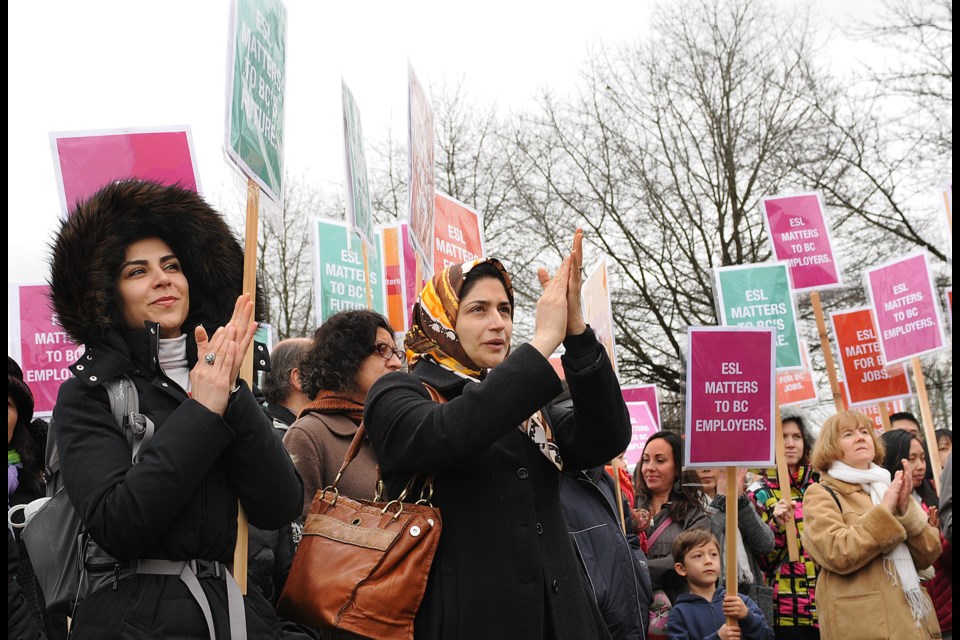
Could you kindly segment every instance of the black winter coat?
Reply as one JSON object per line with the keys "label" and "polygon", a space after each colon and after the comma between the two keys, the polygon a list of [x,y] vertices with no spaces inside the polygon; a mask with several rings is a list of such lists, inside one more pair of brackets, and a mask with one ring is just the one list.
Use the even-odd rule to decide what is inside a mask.
{"label": "black winter coat", "polygon": [[[158,325],[148,323],[143,331],[112,331],[102,342],[90,347],[71,369],[75,377],[62,384],[54,413],[63,479],[71,500],[94,540],[119,560],[146,558],[177,560],[198,559],[231,562],[236,540],[237,503],[239,498],[252,525],[272,530],[290,522],[299,514],[303,485],[273,428],[245,383],[231,396],[223,418],[192,399],[158,367]],[[121,580],[115,589],[104,587],[81,602],[73,619],[71,638],[207,638],[207,628],[199,606],[177,576],[137,575]],[[124,373],[131,377],[138,391],[140,411],[153,421],[157,430],[135,466],[130,463],[130,448],[116,423],[102,382]],[[277,638],[279,625],[272,608],[254,589],[245,599],[249,638]],[[226,581],[208,577],[199,581],[210,603],[218,634],[228,635]],[[189,331],[187,353],[191,368],[196,360],[196,346]]]}
{"label": "black winter coat", "polygon": [[[589,328],[584,335],[567,338],[563,364],[576,410],[570,411],[548,406],[561,389],[560,380],[546,359],[530,345],[520,346],[477,385],[424,360],[415,367],[413,374],[398,372],[385,375],[374,384],[366,400],[365,421],[390,496],[396,496],[414,473],[436,470],[433,503],[441,512],[443,530],[415,627],[416,638],[526,640],[545,638],[585,640],[609,637],[567,532],[559,498],[559,470],[517,426],[542,407],[565,465],[582,469],[606,462],[627,448],[631,429],[617,380],[605,352]],[[430,398],[421,380],[437,388],[449,402],[437,405]]]}
{"label": "black winter coat", "polygon": [[645,555],[639,547],[639,540],[635,534],[624,535],[619,520],[619,513],[616,507],[614,481],[601,466],[587,471],[563,471],[560,482],[560,494],[565,517],[579,555],[583,562],[599,607],[613,640],[645,640],[652,594],[652,589]]}

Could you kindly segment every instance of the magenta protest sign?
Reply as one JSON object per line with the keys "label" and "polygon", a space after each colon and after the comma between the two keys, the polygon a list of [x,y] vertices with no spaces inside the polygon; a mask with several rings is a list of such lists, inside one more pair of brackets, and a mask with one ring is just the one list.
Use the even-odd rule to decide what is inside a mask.
{"label": "magenta protest sign", "polygon": [[793,291],[799,291],[834,288],[841,285],[840,271],[833,255],[828,227],[819,193],[812,192],[761,198],[761,207],[777,260],[787,263],[791,277]]}
{"label": "magenta protest sign", "polygon": [[49,285],[19,285],[18,294],[20,363],[24,373],[24,378],[34,395],[36,416],[51,415],[56,400],[60,384],[73,376],[67,367],[73,364],[83,352],[83,348],[74,344],[56,323],[48,301]]}
{"label": "magenta protest sign", "polygon": [[710,467],[723,466],[770,467],[774,465],[774,446],[775,350],[773,329],[757,327],[688,327],[688,336],[685,431],[686,435],[685,465]]}
{"label": "magenta protest sign", "polygon": [[86,199],[101,187],[117,179],[134,178],[154,180],[166,184],[180,183],[184,188],[200,192],[199,179],[192,149],[192,140],[189,126],[169,128],[144,128],[79,132],[53,132],[50,137],[60,196],[61,212],[64,218],[79,200]]}
{"label": "magenta protest sign", "polygon": [[653,433],[659,431],[659,427],[647,402],[627,402],[626,404],[631,421],[632,434],[630,442],[624,456],[624,460],[628,466],[632,467],[639,463],[646,443]]}
{"label": "magenta protest sign", "polygon": [[660,416],[656,385],[654,384],[644,384],[640,385],[621,385],[622,395],[626,403],[637,402],[644,402],[648,405],[658,429],[660,425]]}
{"label": "magenta protest sign", "polygon": [[917,252],[865,270],[864,275],[878,331],[883,358],[888,366],[918,356],[939,350],[946,345],[940,313],[926,254],[922,252]]}

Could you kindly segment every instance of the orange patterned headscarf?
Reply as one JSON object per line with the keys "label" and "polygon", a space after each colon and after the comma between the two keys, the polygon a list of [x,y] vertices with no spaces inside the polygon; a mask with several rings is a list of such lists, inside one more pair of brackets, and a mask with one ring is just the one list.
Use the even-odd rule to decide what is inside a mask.
{"label": "orange patterned headscarf", "polygon": [[455,330],[461,291],[469,272],[479,264],[489,263],[496,267],[505,287],[512,311],[514,300],[511,279],[501,262],[494,258],[481,258],[467,263],[452,265],[435,274],[422,290],[412,311],[412,325],[405,338],[404,343],[411,369],[422,359],[430,360],[462,377],[480,380],[485,373],[464,351]]}

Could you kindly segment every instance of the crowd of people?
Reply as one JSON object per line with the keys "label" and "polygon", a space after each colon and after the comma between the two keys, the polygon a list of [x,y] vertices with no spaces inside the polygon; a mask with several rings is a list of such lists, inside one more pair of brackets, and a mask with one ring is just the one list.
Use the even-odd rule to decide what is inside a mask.
{"label": "crowd of people", "polygon": [[[534,336],[524,345],[512,345],[515,302],[510,274],[498,259],[482,258],[437,272],[419,294],[402,345],[387,319],[372,310],[342,311],[325,320],[310,338],[286,339],[275,346],[258,389],[239,379],[241,361],[253,342],[257,309],[241,288],[243,251],[220,215],[192,190],[127,179],[102,188],[65,218],[51,249],[51,303],[63,330],[85,350],[58,393],[50,435],[44,421],[33,421],[34,400],[19,365],[8,356],[8,510],[43,497],[45,440],[55,439],[69,498],[94,542],[113,559],[114,579],[79,602],[68,616],[48,613],[15,517],[8,517],[8,629],[10,638],[356,638],[342,631],[313,628],[279,616],[276,609],[312,501],[329,486],[354,499],[396,498],[413,478],[430,475],[444,527],[414,626],[416,638],[616,639],[693,638],[762,640],[952,637],[952,433],[937,431],[937,452],[928,452],[915,416],[896,413],[881,437],[862,414],[844,410],[826,420],[814,441],[815,426],[803,412],[783,406],[781,431],[790,486],[783,486],[773,470],[739,469],[732,487],[723,469],[683,469],[683,439],[674,432],[658,431],[646,442],[631,481],[618,459],[630,444],[630,421],[611,362],[581,313],[582,231],[576,230],[570,251],[554,274],[541,270]],[[135,455],[115,415],[107,382],[120,376],[130,379],[151,438]],[[242,595],[230,570],[237,539],[238,504],[250,523],[246,593]],[[349,469],[337,474],[362,422],[368,434]],[[737,530],[726,530],[727,495],[736,496]],[[736,584],[726,584],[726,548],[736,556]],[[563,383],[547,359],[563,344]],[[938,487],[927,459],[938,454],[945,470]],[[791,534],[800,554],[795,562],[788,555]]]}

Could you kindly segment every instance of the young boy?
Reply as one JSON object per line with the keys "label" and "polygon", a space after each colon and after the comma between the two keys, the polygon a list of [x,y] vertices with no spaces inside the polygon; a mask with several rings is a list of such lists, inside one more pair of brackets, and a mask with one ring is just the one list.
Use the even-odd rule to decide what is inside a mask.
{"label": "young boy", "polygon": [[[679,595],[669,615],[667,627],[668,637],[673,640],[773,640],[774,635],[758,606],[747,596],[726,595],[724,588],[716,586],[720,576],[720,550],[718,540],[709,530],[691,529],[680,534],[674,541],[673,552],[676,573],[687,579],[690,593]],[[730,627],[726,622],[726,617],[736,617],[739,621],[739,627]]]}

